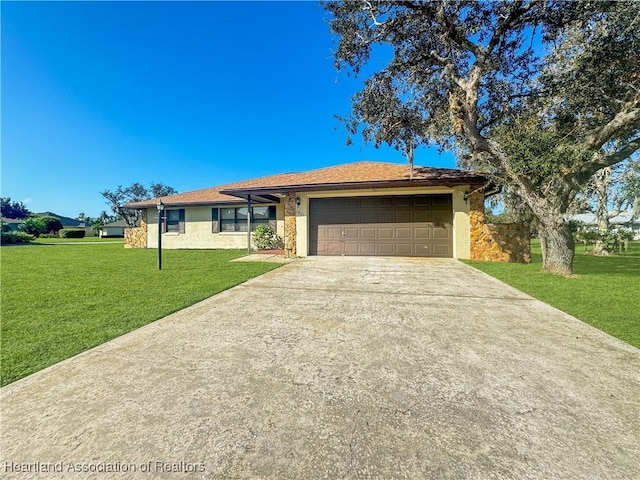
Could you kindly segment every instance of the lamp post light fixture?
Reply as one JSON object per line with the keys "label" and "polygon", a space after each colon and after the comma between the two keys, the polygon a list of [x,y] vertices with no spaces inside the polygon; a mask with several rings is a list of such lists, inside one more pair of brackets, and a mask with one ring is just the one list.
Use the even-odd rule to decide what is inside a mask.
{"label": "lamp post light fixture", "polygon": [[164,209],[164,204],[161,199],[160,199],[157,205],[158,215],[158,269],[161,270],[162,268],[162,216]]}

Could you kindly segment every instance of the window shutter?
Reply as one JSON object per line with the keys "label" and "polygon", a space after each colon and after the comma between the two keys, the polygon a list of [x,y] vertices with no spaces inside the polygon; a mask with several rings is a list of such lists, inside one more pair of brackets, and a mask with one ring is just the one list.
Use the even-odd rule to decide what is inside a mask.
{"label": "window shutter", "polygon": [[220,231],[219,213],[219,209],[217,208],[212,208],[212,233],[219,233]]}
{"label": "window shutter", "polygon": [[185,209],[179,209],[179,221],[178,225],[179,233],[185,233]]}
{"label": "window shutter", "polygon": [[268,226],[274,230],[274,232],[277,228],[276,217],[276,206],[269,206],[268,209]]}

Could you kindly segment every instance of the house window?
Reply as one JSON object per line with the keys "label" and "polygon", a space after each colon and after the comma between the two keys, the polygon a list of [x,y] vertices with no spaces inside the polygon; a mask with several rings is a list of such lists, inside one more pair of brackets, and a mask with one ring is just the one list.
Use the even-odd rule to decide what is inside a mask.
{"label": "house window", "polygon": [[185,233],[185,209],[174,209],[165,211],[164,226],[164,232]]}
{"label": "house window", "polygon": [[[234,207],[228,208],[216,208],[212,209],[212,233],[225,232],[247,232],[247,207]],[[276,206],[257,206],[251,208],[252,214],[252,231],[257,225],[264,224],[271,225],[275,230],[276,210]]]}

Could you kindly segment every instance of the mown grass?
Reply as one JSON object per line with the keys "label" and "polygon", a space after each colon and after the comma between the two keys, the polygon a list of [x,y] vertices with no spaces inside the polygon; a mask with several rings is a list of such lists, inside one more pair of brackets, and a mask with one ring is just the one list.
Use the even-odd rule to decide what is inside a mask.
{"label": "mown grass", "polygon": [[32,245],[8,246],[0,248],[1,274],[1,366],[0,370],[1,384],[5,385],[55,363],[121,335],[275,268],[279,264],[229,261],[242,255],[242,251],[214,250],[167,250],[163,252],[163,271],[157,270],[157,250],[125,249],[121,244],[87,245]]}
{"label": "mown grass", "polygon": [[86,237],[82,238],[38,238],[31,242],[37,244],[41,244],[74,243],[124,243],[124,239],[116,237],[112,238],[107,237],[103,238],[99,237]]}
{"label": "mown grass", "polygon": [[468,261],[466,263],[526,293],[578,318],[587,323],[635,346],[640,348],[640,242],[630,242],[629,251],[605,257],[595,256],[584,252],[578,245],[574,262],[574,277],[563,277],[545,273],[541,270],[542,258],[539,242],[534,240],[532,244],[532,263],[527,265]]}

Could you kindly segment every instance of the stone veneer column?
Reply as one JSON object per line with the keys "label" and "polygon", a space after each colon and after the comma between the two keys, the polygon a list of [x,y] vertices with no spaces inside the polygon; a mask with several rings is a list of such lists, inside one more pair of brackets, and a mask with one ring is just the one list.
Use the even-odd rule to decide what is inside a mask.
{"label": "stone veneer column", "polygon": [[144,209],[139,227],[132,228],[126,227],[124,230],[124,244],[125,248],[147,248],[147,236],[148,232],[147,223],[147,213]]}
{"label": "stone veneer column", "polygon": [[284,214],[284,235],[285,255],[288,257],[296,257],[296,251],[296,193],[287,193],[285,197]]}
{"label": "stone veneer column", "polygon": [[480,192],[475,192],[470,195],[468,200],[470,209],[469,213],[470,231],[470,258],[473,260],[478,260],[482,259],[483,246],[479,244],[482,237],[485,223],[484,198],[484,193]]}
{"label": "stone veneer column", "polygon": [[469,197],[470,210],[469,214],[470,226],[470,258],[473,260],[507,262],[529,263],[531,258],[529,224],[485,224],[484,193],[476,192]]}

